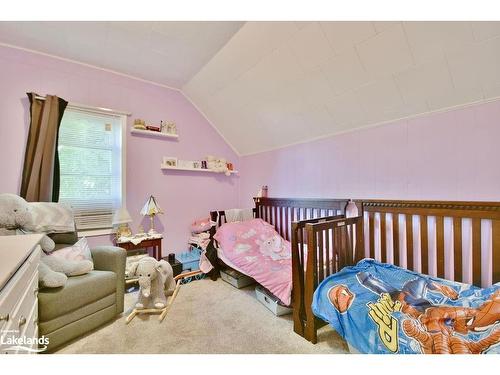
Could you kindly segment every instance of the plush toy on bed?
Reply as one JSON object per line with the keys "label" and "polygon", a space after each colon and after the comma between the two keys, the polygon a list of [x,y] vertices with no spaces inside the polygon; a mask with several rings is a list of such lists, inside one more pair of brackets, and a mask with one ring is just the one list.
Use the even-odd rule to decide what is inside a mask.
{"label": "plush toy on bed", "polygon": [[146,257],[141,259],[130,267],[130,276],[137,276],[140,288],[135,306],[137,309],[152,308],[163,309],[166,305],[167,301],[166,296],[172,294],[175,288],[175,282],[173,276],[173,270],[170,264],[164,260],[158,261],[151,257]]}
{"label": "plush toy on bed", "polygon": [[[39,285],[43,287],[59,287],[64,286],[67,280],[67,276],[74,276],[88,273],[93,267],[93,263],[87,260],[75,261],[66,260],[56,257],[45,255],[53,252],[55,245],[54,241],[45,234],[39,244],[43,250],[39,266]],[[36,228],[33,218],[29,203],[19,196],[14,194],[2,193],[0,196],[0,235],[21,235],[35,233],[34,228]]]}
{"label": "plush toy on bed", "polygon": [[258,246],[260,251],[263,255],[271,257],[272,260],[277,260],[288,259],[291,257],[291,253],[288,250],[283,239],[277,234],[269,236],[262,234],[260,238],[255,241]]}

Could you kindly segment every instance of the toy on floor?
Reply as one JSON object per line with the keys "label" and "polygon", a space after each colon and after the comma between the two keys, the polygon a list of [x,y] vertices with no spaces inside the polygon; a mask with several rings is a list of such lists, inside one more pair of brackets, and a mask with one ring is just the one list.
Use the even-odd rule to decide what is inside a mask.
{"label": "toy on floor", "polygon": [[139,309],[150,308],[160,309],[166,307],[166,296],[172,294],[175,287],[175,283],[173,277],[173,271],[171,265],[163,259],[159,261],[154,258],[148,256],[141,259],[132,265],[129,271],[130,275],[138,277],[139,288],[138,298],[135,307]]}
{"label": "toy on floor", "polygon": [[[137,305],[127,317],[125,321],[127,325],[136,315],[141,314],[160,314],[158,319],[160,323],[163,321],[175,299],[178,293],[184,279],[189,278],[202,274],[203,273],[199,270],[191,272],[183,273],[178,275],[173,279],[175,286],[172,294],[167,303],[164,307],[158,308],[138,308]],[[141,294],[140,290],[138,294]]]}

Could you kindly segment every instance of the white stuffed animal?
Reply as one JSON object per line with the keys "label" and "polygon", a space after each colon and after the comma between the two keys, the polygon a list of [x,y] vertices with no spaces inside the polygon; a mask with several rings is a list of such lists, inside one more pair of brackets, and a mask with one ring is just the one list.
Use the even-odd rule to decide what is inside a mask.
{"label": "white stuffed animal", "polygon": [[[55,247],[55,242],[45,234],[39,244],[43,250],[39,267],[39,285],[43,287],[59,287],[64,286],[67,280],[67,276],[74,276],[88,273],[93,267],[92,262],[87,260],[77,261],[70,261],[47,255],[53,251]],[[0,235],[20,235],[34,233],[35,226],[33,222],[33,217],[30,208],[29,203],[19,196],[14,194],[2,193],[0,196]]]}
{"label": "white stuffed animal", "polygon": [[225,173],[226,177],[230,175],[230,172],[227,166],[227,162],[226,159],[222,158],[218,158],[212,155],[209,155],[206,157],[207,161],[207,168],[219,173]]}
{"label": "white stuffed animal", "polygon": [[138,277],[138,281],[140,288],[137,301],[135,306],[139,309],[148,308],[155,308],[160,309],[165,307],[167,302],[166,295],[171,295],[175,288],[175,282],[173,276],[173,270],[170,264],[164,260],[158,261],[151,257],[145,257],[132,265],[130,271],[130,275]]}

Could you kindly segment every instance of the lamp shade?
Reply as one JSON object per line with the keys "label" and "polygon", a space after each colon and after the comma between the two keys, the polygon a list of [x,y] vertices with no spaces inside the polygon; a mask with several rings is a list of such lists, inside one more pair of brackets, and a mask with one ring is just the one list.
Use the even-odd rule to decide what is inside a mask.
{"label": "lamp shade", "polygon": [[117,225],[124,224],[132,222],[132,219],[129,213],[125,207],[121,207],[120,209],[116,210],[113,216],[112,223],[112,225]]}
{"label": "lamp shade", "polygon": [[157,203],[155,197],[151,195],[143,207],[140,213],[144,216],[153,216],[157,214],[162,214],[163,212]]}

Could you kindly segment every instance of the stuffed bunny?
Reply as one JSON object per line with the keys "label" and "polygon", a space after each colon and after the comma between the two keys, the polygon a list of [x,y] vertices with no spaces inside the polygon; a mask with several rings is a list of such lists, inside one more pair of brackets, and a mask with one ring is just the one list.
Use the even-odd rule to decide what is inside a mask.
{"label": "stuffed bunny", "polygon": [[[67,280],[67,276],[72,276],[84,274],[90,272],[93,267],[92,262],[87,260],[77,261],[69,261],[45,255],[54,251],[55,242],[45,234],[39,244],[43,250],[39,267],[39,285],[42,287],[59,287],[64,286]],[[19,196],[14,194],[2,193],[0,196],[0,235],[20,235],[24,234],[35,233],[33,230],[35,227],[29,203]]]}
{"label": "stuffed bunny", "polygon": [[140,288],[137,301],[135,307],[140,309],[147,308],[155,308],[160,309],[165,307],[167,302],[166,295],[171,295],[175,287],[175,282],[173,276],[173,270],[170,264],[164,260],[158,261],[151,257],[146,257],[141,259],[130,267],[130,276],[137,276]]}

